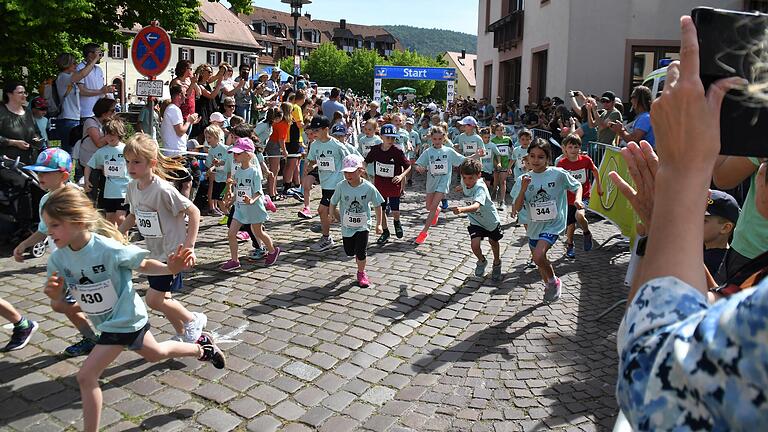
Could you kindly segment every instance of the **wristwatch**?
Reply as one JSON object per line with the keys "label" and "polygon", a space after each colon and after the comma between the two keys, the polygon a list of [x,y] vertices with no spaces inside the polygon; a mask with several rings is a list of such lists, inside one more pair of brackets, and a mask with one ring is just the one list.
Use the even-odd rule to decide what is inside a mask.
{"label": "wristwatch", "polygon": [[644,256],[645,254],[647,243],[648,237],[646,236],[644,237],[639,237],[638,240],[636,251],[636,255],[640,256]]}

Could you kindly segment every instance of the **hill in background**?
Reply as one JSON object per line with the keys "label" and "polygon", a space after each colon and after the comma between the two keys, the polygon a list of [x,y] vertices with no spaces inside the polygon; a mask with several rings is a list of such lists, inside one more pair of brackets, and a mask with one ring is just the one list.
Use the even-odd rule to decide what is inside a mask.
{"label": "hill in background", "polygon": [[476,53],[477,37],[474,35],[447,30],[439,29],[430,29],[399,25],[384,25],[381,26],[398,38],[405,48],[409,50],[413,50],[423,55],[433,57],[445,51],[461,51],[461,49],[466,49],[467,53]]}

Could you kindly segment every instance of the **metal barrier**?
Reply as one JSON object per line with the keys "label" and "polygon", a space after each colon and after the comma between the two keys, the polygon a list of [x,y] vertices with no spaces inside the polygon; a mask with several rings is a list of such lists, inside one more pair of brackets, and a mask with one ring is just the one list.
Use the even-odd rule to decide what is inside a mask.
{"label": "metal barrier", "polygon": [[618,150],[619,148],[615,146],[598,142],[589,142],[588,152],[587,150],[588,156],[594,161],[595,165],[599,167],[601,162],[608,147],[614,148]]}
{"label": "metal barrier", "polygon": [[534,128],[531,131],[534,140],[538,138],[541,138],[545,140],[545,141],[549,141],[552,136],[552,132],[546,130]]}

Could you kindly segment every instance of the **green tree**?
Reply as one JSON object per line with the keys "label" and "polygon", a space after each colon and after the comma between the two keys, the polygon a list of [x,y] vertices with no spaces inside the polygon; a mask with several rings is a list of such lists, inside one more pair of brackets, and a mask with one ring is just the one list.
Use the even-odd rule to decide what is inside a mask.
{"label": "green tree", "polygon": [[344,86],[342,79],[344,72],[350,61],[350,57],[331,43],[326,42],[321,45],[314,51],[310,54],[301,69],[310,75],[311,80],[317,82],[319,86]]}
{"label": "green tree", "polygon": [[[55,58],[63,52],[80,53],[82,45],[90,41],[99,42],[126,42],[127,37],[120,32],[121,28],[132,28],[137,25],[147,25],[156,18],[163,27],[177,37],[195,37],[199,17],[199,0],[2,0],[0,8],[0,37],[3,41],[4,47],[0,60],[0,81],[19,79],[31,87],[56,74]],[[251,10],[250,0],[228,0],[234,10],[240,12],[247,12]]]}
{"label": "green tree", "polygon": [[383,65],[385,61],[383,57],[379,55],[377,51],[365,49],[358,49],[351,54],[348,66],[344,71],[343,79],[342,80],[345,88],[351,88],[355,94],[361,95],[372,96],[373,88],[373,73],[375,65]]}
{"label": "green tree", "polygon": [[[293,76],[294,68],[294,60],[293,56],[288,56],[290,57],[285,57],[280,60],[278,66],[281,70]],[[306,60],[302,60],[300,63],[302,73],[306,72],[305,69],[306,64]]]}
{"label": "green tree", "polygon": [[[412,66],[435,67],[440,66],[434,58],[421,55],[415,52],[409,51],[393,51],[386,64],[400,66]],[[415,88],[417,96],[424,96],[429,95],[435,86],[435,82],[430,80],[386,80],[382,82],[383,92],[391,95],[393,90],[405,86]]]}

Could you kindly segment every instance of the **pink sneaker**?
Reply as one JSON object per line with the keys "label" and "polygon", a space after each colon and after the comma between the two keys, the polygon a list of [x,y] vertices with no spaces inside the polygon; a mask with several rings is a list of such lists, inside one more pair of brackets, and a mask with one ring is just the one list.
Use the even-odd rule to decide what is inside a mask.
{"label": "pink sneaker", "polygon": [[271,199],[268,195],[263,195],[265,207],[268,211],[272,212],[276,212],[277,208],[273,201]]}
{"label": "pink sneaker", "polygon": [[277,260],[280,254],[281,250],[279,247],[275,247],[274,251],[272,253],[268,253],[265,257],[265,264],[266,266],[270,266],[274,264]]}
{"label": "pink sneaker", "polygon": [[244,242],[250,240],[250,235],[245,231],[239,231],[236,235],[237,240],[240,242]]}
{"label": "pink sneaker", "polygon": [[220,270],[230,272],[228,271],[233,271],[240,268],[241,266],[239,261],[237,260],[228,260],[220,266]]}
{"label": "pink sneaker", "polygon": [[435,215],[432,221],[431,222],[431,226],[435,226],[438,224],[440,212],[438,210]]}
{"label": "pink sneaker", "polygon": [[365,271],[357,272],[357,280],[359,287],[364,288],[366,288],[370,286],[370,284],[367,273]]}
{"label": "pink sneaker", "polygon": [[298,212],[298,217],[304,219],[310,219],[313,217],[309,208],[308,207],[304,207],[301,211]]}

